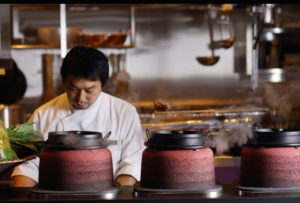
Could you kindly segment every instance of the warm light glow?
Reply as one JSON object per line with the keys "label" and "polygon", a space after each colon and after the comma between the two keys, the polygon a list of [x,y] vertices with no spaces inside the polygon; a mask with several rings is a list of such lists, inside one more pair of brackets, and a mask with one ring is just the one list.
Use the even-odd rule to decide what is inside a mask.
{"label": "warm light glow", "polygon": [[276,74],[272,74],[270,78],[270,81],[275,83],[278,82],[282,81],[284,79],[280,76],[282,75]]}
{"label": "warm light glow", "polygon": [[273,38],[275,38],[273,33],[272,32],[268,32],[265,34],[266,40],[271,41],[275,39]]}
{"label": "warm light glow", "polygon": [[275,34],[279,34],[283,32],[283,29],[279,27],[275,27],[274,29],[273,27],[273,31]]}
{"label": "warm light glow", "polygon": [[231,119],[231,123],[232,121],[233,123],[238,121],[236,120],[238,119]]}

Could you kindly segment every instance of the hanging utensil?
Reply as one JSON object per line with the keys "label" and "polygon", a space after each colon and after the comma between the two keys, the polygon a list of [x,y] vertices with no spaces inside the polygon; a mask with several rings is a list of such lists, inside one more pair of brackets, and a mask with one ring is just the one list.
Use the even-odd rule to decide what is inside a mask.
{"label": "hanging utensil", "polygon": [[[218,62],[220,57],[219,56],[215,56],[214,51],[214,46],[210,47],[212,56],[204,56],[198,57],[196,58],[198,62],[202,64],[202,65],[211,66],[217,63]],[[211,11],[208,11],[208,23],[210,39],[210,44],[212,44],[214,43],[213,34],[213,27],[212,16]]]}
{"label": "hanging utensil", "polygon": [[[232,8],[230,7],[222,7],[222,10],[218,10],[217,15],[217,23],[220,24],[220,28],[221,40],[215,41],[213,42],[215,43],[210,44],[210,47],[212,47],[216,49],[219,48],[223,48],[227,49],[231,47],[232,47],[233,43],[234,43],[235,39],[233,31],[233,27],[231,22]],[[225,39],[223,39],[223,25],[227,25],[229,34],[229,38]]]}
{"label": "hanging utensil", "polygon": [[125,53],[123,54],[119,54],[117,55],[118,63],[118,70],[115,75],[115,80],[117,85],[116,88],[116,95],[118,95],[119,96],[128,94],[129,90],[129,84],[130,76],[128,72],[126,70],[126,55]]}
{"label": "hanging utensil", "polygon": [[229,28],[229,36],[231,36],[227,39],[221,41],[221,47],[227,49],[231,47],[232,47],[233,43],[234,43],[235,39],[233,32],[232,23],[229,22],[228,24]]}

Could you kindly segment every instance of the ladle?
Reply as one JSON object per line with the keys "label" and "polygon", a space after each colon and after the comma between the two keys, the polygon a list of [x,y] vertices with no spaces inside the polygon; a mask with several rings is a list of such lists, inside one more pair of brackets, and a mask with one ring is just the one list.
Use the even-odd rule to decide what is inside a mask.
{"label": "ladle", "polygon": [[[224,16],[226,17],[218,17],[221,19],[227,19],[225,20],[219,20],[220,26],[221,40],[215,41],[211,44],[210,43],[210,48],[212,48],[213,46],[214,49],[223,48],[227,49],[231,47],[232,47],[233,43],[234,43],[235,39],[233,32],[232,23],[231,24],[229,16]],[[228,24],[229,38],[227,39],[223,39],[223,24]],[[230,13],[221,13],[223,14],[218,14],[221,15],[230,15]]]}
{"label": "ladle", "polygon": [[[214,53],[214,47],[212,47],[214,46],[210,47],[212,55],[210,56],[201,56],[196,58],[198,62],[202,64],[202,65],[211,66],[217,63],[220,57],[219,56],[215,56]],[[213,44],[214,40],[213,42],[213,24],[210,13],[209,12],[208,18],[208,22],[210,38],[210,44]]]}
{"label": "ladle", "polygon": [[232,23],[230,22],[228,22],[229,30],[229,36],[231,36],[227,39],[221,41],[221,47],[226,49],[230,48],[233,44],[235,40],[235,38],[233,32]]}

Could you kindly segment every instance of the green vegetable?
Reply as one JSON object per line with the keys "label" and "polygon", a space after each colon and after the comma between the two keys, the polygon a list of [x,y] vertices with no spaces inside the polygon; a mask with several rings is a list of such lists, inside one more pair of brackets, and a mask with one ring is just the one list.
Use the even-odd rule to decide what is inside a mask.
{"label": "green vegetable", "polygon": [[26,157],[30,155],[36,155],[38,156],[43,146],[43,142],[41,140],[40,142],[41,135],[39,132],[34,130],[33,126],[34,122],[30,122],[15,126],[17,127],[11,126],[7,129],[8,138],[9,137],[12,149],[16,152],[19,157],[22,158]]}
{"label": "green vegetable", "polygon": [[17,155],[14,150],[8,147],[4,147],[2,150],[5,158],[1,159],[1,161],[5,161],[18,159]]}
{"label": "green vegetable", "polygon": [[11,148],[10,141],[8,137],[7,132],[3,123],[1,119],[0,122],[0,161],[14,160],[18,158],[16,154]]}
{"label": "green vegetable", "polygon": [[41,134],[37,131],[34,130],[33,125],[35,123],[31,122],[30,122],[15,126],[17,127],[11,126],[7,128],[7,133],[10,140],[31,141],[39,141],[41,136]]}

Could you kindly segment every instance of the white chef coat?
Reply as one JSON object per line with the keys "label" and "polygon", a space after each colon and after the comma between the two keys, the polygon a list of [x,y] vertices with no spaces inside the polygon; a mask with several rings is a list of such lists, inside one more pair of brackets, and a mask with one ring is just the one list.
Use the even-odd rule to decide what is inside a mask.
{"label": "white chef coat", "polygon": [[[127,102],[103,92],[101,92],[95,102],[88,108],[84,110],[80,110],[72,111],[71,107],[68,101],[66,92],[35,110],[32,116],[29,120],[35,122],[34,127],[35,129],[43,134],[42,140],[47,140],[49,132],[54,131],[82,130],[89,131],[96,131],[101,132],[104,136],[111,130],[111,134],[108,140],[116,140],[118,144],[108,146],[112,154],[113,170],[114,178],[121,174],[126,174],[132,176],[139,181],[140,179],[141,163],[142,153],[145,148],[143,135],[139,117],[134,106]],[[39,159],[38,157],[16,167],[11,176],[22,175],[27,176],[38,182],[38,173]]]}

